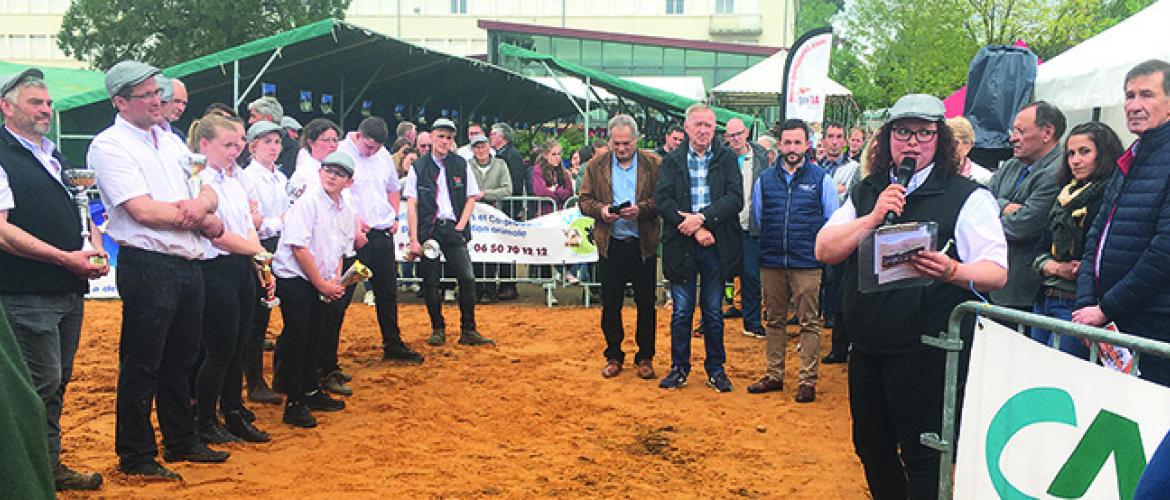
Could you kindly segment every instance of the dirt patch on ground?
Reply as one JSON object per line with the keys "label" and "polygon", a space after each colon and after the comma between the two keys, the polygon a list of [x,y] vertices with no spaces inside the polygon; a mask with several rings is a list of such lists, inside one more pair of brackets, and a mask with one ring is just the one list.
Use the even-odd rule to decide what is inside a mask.
{"label": "dirt patch on ground", "polygon": [[[281,407],[252,404],[260,427],[273,434],[272,443],[229,445],[231,460],[219,465],[172,464],[187,480],[183,483],[146,483],[117,473],[113,447],[120,302],[91,300],[63,419],[63,460],[79,469],[102,471],[107,483],[97,497],[276,497],[294,493],[309,497],[417,498],[422,497],[632,497],[869,498],[860,466],[852,451],[845,374],[841,365],[823,366],[817,402],[801,406],[792,401],[798,357],[790,351],[786,392],[749,396],[744,388],[762,374],[764,341],[743,336],[740,320],[727,320],[728,371],[736,390],[720,395],[703,384],[701,339],[695,339],[695,369],[688,387],[674,392],[657,389],[657,382],[638,379],[632,371],[634,309],[625,311],[627,370],[614,379],[603,380],[598,308],[509,304],[476,307],[481,332],[499,342],[496,348],[467,348],[452,342],[437,349],[424,344],[430,328],[421,304],[402,304],[400,316],[405,339],[428,358],[422,366],[401,366],[381,363],[374,308],[356,303],[349,310],[342,336],[341,363],[354,378],[347,411],[318,414],[319,427],[302,431],[280,423]],[[662,377],[669,367],[668,309],[659,308],[656,369]],[[457,307],[446,306],[449,324],[457,324]],[[273,331],[279,331],[279,314],[274,315]]]}

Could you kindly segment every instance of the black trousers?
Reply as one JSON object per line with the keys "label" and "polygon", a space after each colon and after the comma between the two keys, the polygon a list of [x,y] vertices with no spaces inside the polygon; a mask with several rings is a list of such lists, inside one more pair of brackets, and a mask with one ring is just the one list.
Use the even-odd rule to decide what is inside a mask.
{"label": "black trousers", "polygon": [[608,256],[599,258],[599,272],[602,294],[601,326],[607,346],[604,352],[605,359],[623,362],[625,355],[621,347],[625,336],[622,318],[622,309],[625,297],[624,292],[627,283],[633,283],[634,299],[637,309],[637,318],[635,338],[638,350],[635,356],[635,363],[653,358],[655,354],[655,330],[656,326],[655,285],[657,257],[643,258],[638,239],[619,240],[611,238],[607,249]]}
{"label": "black trousers", "polygon": [[239,255],[228,255],[201,262],[205,288],[205,305],[202,342],[204,356],[196,378],[197,419],[210,421],[216,416],[217,405],[225,412],[242,409],[242,368],[244,348],[254,325],[254,311],[259,305],[257,298],[255,272],[250,257]]}
{"label": "black trousers", "polygon": [[[243,370],[248,382],[249,386],[263,382],[263,343],[270,320],[271,310],[258,302],[266,297],[266,291],[257,279],[256,284],[257,293],[256,298],[257,304],[254,309],[254,320],[249,333],[246,338],[243,357]],[[274,237],[261,240],[262,245],[268,252],[275,252],[280,237]]]}
{"label": "black trousers", "polygon": [[[843,300],[844,290],[843,291],[837,282],[832,288],[833,297],[837,302],[832,308],[831,312],[825,307],[825,314],[832,314],[832,316],[825,316],[826,320],[833,319],[833,325],[831,337],[831,346],[830,355],[839,356],[843,356],[849,353],[850,342],[843,317],[843,308],[839,306]],[[836,264],[828,267],[838,283],[844,275],[846,263]],[[828,286],[826,286],[826,298],[828,295]]]}
{"label": "black trousers", "polygon": [[431,237],[439,243],[443,256],[446,260],[445,264],[438,259],[430,259],[422,257],[419,266],[422,277],[422,287],[424,299],[433,329],[445,328],[445,321],[442,315],[442,299],[440,291],[440,277],[444,269],[455,275],[459,289],[458,302],[461,314],[460,331],[472,331],[476,329],[475,314],[474,309],[476,298],[474,277],[466,241],[461,233],[454,230],[454,221],[438,219]]}
{"label": "black trousers", "polygon": [[368,243],[357,251],[357,258],[374,273],[368,283],[374,293],[376,314],[381,333],[383,347],[403,345],[398,324],[397,289],[397,281],[394,243],[388,230],[379,230],[371,229],[368,233]]}
{"label": "black trousers", "polygon": [[848,381],[855,450],[862,463],[870,490],[875,500],[896,499],[937,499],[940,453],[919,443],[922,432],[938,432],[941,424],[945,358],[944,350],[925,348],[911,353],[889,356],[876,356],[854,349],[849,358]]}
{"label": "black trousers", "polygon": [[317,389],[319,385],[318,371],[322,340],[328,335],[327,330],[340,323],[336,316],[343,315],[344,301],[321,302],[317,289],[307,281],[299,278],[277,278],[277,293],[282,302],[281,311],[284,322],[284,330],[278,341],[279,363],[275,363],[282,386],[290,401],[302,401],[306,393]]}
{"label": "black trousers", "polygon": [[152,405],[157,403],[157,414],[164,447],[181,450],[197,443],[190,395],[189,378],[199,348],[204,310],[204,281],[198,262],[130,247],[121,247],[116,282],[123,305],[117,388],[115,449],[124,468],[150,462],[158,454],[150,416]]}
{"label": "black trousers", "polygon": [[[328,304],[334,308],[328,316],[319,338],[317,354],[315,359],[318,366],[318,375],[322,376],[331,372],[340,370],[338,355],[340,340],[340,332],[343,326],[346,311],[352,303],[355,292],[358,285],[354,284],[346,288],[345,292],[342,298]],[[356,256],[343,258],[342,272],[349,269],[357,259]]]}

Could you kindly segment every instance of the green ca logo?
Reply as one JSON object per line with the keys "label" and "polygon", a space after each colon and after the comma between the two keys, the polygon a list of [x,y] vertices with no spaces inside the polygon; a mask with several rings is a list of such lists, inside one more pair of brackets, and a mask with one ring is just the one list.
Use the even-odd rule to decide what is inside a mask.
{"label": "green ca logo", "polygon": [[[1073,451],[1048,488],[1047,493],[1057,498],[1081,498],[1101,471],[1110,455],[1114,456],[1120,499],[1132,499],[1139,479],[1147,464],[1138,424],[1131,420],[1107,410],[1100,410]],[[1038,387],[1021,391],[1008,400],[996,413],[989,426],[985,444],[986,462],[992,484],[1000,498],[1014,500],[1035,498],[1020,491],[1007,480],[999,466],[1000,459],[1006,446],[1017,433],[1031,425],[1039,423],[1058,423],[1077,427],[1074,402],[1071,396],[1060,388]]]}

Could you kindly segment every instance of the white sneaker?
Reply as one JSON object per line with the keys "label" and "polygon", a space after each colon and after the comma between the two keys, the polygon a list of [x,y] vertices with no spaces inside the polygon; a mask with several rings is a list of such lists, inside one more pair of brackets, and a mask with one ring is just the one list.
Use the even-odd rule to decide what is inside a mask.
{"label": "white sneaker", "polygon": [[554,294],[551,298],[550,304],[553,305],[557,305],[559,302],[555,295]]}
{"label": "white sneaker", "polygon": [[444,293],[444,300],[447,302],[454,302],[456,299],[455,291],[453,290],[446,290]]}
{"label": "white sneaker", "polygon": [[411,293],[418,293],[421,289],[420,285],[416,283],[410,283],[412,284],[408,285],[407,290]]}
{"label": "white sneaker", "polygon": [[371,289],[371,291],[366,291],[363,301],[366,305],[370,305],[371,306],[375,305],[375,298],[374,293]]}
{"label": "white sneaker", "polygon": [[568,274],[566,278],[566,282],[570,285],[576,285],[580,283],[581,281],[578,277],[572,274]]}

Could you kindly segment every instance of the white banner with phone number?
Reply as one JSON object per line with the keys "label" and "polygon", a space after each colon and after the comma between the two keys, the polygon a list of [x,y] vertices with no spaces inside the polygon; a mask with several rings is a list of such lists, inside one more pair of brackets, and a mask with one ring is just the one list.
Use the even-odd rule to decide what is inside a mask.
{"label": "white banner with phone number", "polygon": [[[478,202],[471,217],[471,241],[467,244],[472,262],[539,264],[585,263],[598,261],[597,250],[592,238],[593,219],[582,215],[576,207],[558,211],[527,221],[515,221],[493,206]],[[409,242],[409,233],[404,209],[398,219],[399,227],[395,237],[397,259],[403,262]]]}

